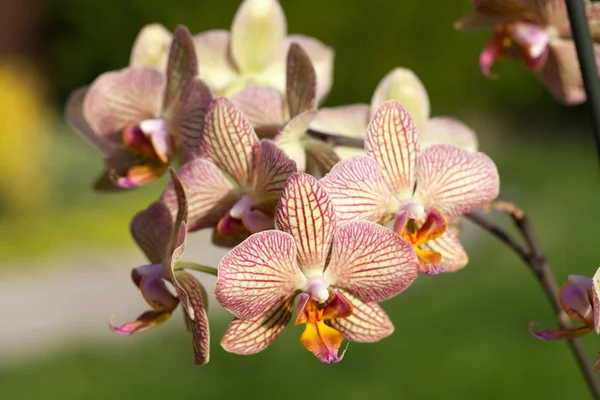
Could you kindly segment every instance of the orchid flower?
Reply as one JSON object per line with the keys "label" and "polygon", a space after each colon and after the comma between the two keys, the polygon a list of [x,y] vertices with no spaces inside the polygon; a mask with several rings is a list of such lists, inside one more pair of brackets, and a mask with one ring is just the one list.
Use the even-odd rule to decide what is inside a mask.
{"label": "orchid flower", "polygon": [[280,93],[284,93],[286,74],[285,66],[286,54],[291,43],[296,42],[304,48],[315,66],[318,84],[317,91],[317,100],[322,100],[329,92],[332,82],[334,51],[315,38],[301,35],[287,35],[287,24],[284,12],[277,0],[244,0],[237,11],[230,32],[219,30],[211,30],[195,36],[196,48],[201,69],[200,76],[208,85],[216,96],[229,96],[249,86],[266,86],[276,88]]}
{"label": "orchid flower", "polygon": [[[133,269],[131,274],[133,282],[140,290],[145,300],[152,309],[141,314],[136,320],[116,326],[110,323],[110,329],[119,334],[129,335],[161,324],[169,318],[180,302],[184,310],[187,323],[193,337],[194,363],[201,366],[209,361],[209,330],[206,309],[206,292],[200,282],[190,273],[176,269],[176,264],[183,256],[186,238],[187,202],[185,192],[176,174],[172,171],[171,176],[176,193],[179,208],[174,222],[169,208],[162,202],[156,202],[136,215],[131,224],[131,232],[137,244],[147,257],[150,264]],[[175,287],[177,296],[173,295],[166,286],[167,281]]]}
{"label": "orchid flower", "polygon": [[[386,75],[379,83],[372,97],[370,105],[364,104],[356,104],[330,108],[320,108],[317,117],[309,124],[312,130],[322,133],[346,138],[364,140],[367,127],[374,114],[381,104],[386,101],[395,100],[401,103],[408,111],[413,118],[420,136],[421,148],[425,148],[434,144],[453,144],[471,151],[476,151],[478,146],[477,138],[474,132],[463,123],[456,119],[448,117],[430,117],[430,101],[425,87],[413,71],[403,68],[395,68]],[[363,150],[341,145],[334,148],[342,159],[364,154]]]}
{"label": "orchid flower", "polygon": [[143,27],[138,34],[133,44],[130,59],[130,66],[135,67],[152,66],[162,70],[166,70],[169,56],[169,49],[174,35],[162,25],[154,22]]}
{"label": "orchid flower", "polygon": [[[210,227],[216,227],[214,241],[218,244],[229,245],[229,237],[236,244],[251,233],[273,228],[275,207],[286,180],[297,171],[295,163],[286,156],[272,141],[259,139],[248,121],[232,102],[225,98],[218,98],[213,104],[207,113],[200,145],[199,157],[183,165],[177,173],[188,191],[189,205],[189,232]],[[174,210],[177,202],[173,185],[171,183],[162,195],[162,200]]]}
{"label": "orchid flower", "polygon": [[[565,1],[561,0],[472,0],[472,9],[456,23],[456,28],[465,30],[494,29],[492,38],[480,55],[480,67],[485,76],[491,77],[490,69],[494,62],[504,57],[520,61],[540,79],[557,99],[567,104],[577,104],[585,101],[586,96],[580,71],[574,42],[572,36]],[[594,46],[596,58],[600,60],[600,5],[585,0],[592,36],[595,42]]]}
{"label": "orchid flower", "polygon": [[288,179],[276,211],[276,229],[254,234],[227,254],[221,261],[215,291],[218,301],[237,318],[231,323],[221,342],[226,351],[241,354],[252,354],[263,350],[281,333],[291,318],[294,299],[298,297],[296,324],[307,324],[299,342],[322,362],[327,363],[340,361],[345,353],[339,355],[338,351],[344,338],[359,342],[374,342],[392,334],[393,326],[385,313],[376,303],[392,297],[406,289],[418,277],[418,265],[415,253],[410,243],[383,227],[367,221],[356,221],[339,225],[332,201],[316,179],[306,174],[297,174]]}
{"label": "orchid flower", "polygon": [[421,264],[421,272],[429,274],[445,271],[454,271],[466,265],[468,258],[457,237],[447,228],[448,222],[463,214],[470,212],[495,199],[499,191],[499,179],[496,167],[492,160],[483,153],[471,152],[453,145],[439,144],[421,150],[416,125],[407,110],[394,100],[383,103],[377,110],[367,129],[365,145],[367,156],[359,156],[340,162],[320,182],[331,198],[342,221],[365,220],[385,224],[395,217],[394,230],[414,245]]}
{"label": "orchid flower", "polygon": [[173,38],[166,75],[154,67],[129,67],[118,71],[104,73],[95,80],[89,88],[81,88],[72,94],[66,107],[69,124],[85,139],[89,141],[106,154],[106,169],[94,186],[99,190],[112,190],[138,187],[156,179],[166,172],[171,162],[179,155],[185,160],[192,158],[195,153],[202,121],[211,97],[208,89],[200,80],[195,80],[197,65],[192,39],[186,27],[178,27]]}

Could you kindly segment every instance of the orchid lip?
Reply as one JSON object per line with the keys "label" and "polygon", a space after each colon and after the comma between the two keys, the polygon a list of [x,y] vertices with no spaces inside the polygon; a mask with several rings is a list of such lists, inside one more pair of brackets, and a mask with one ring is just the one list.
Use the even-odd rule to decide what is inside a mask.
{"label": "orchid lip", "polygon": [[242,216],[251,208],[255,201],[250,195],[244,195],[234,204],[229,213],[231,217],[238,219],[242,219]]}
{"label": "orchid lip", "polygon": [[404,204],[401,209],[407,211],[409,215],[409,218],[419,221],[423,219],[425,216],[425,209],[422,205],[418,203],[413,201],[409,201]]}
{"label": "orchid lip", "polygon": [[165,119],[149,119],[140,122],[139,125],[140,129],[146,134],[149,135],[156,131],[167,131],[167,125]]}
{"label": "orchid lip", "polygon": [[305,288],[304,292],[310,295],[312,299],[316,301],[321,304],[325,303],[329,298],[329,293],[328,286],[320,279],[314,279],[309,281]]}

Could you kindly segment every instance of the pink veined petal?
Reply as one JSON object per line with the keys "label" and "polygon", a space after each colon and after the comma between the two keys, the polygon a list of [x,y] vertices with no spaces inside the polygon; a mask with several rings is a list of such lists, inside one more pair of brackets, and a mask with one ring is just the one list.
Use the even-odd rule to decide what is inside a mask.
{"label": "pink veined petal", "polygon": [[275,135],[284,124],[284,101],[282,95],[276,90],[269,87],[255,86],[251,86],[231,96],[230,99],[239,109],[250,122],[258,134],[262,137],[274,137]]}
{"label": "pink veined petal", "polygon": [[166,69],[168,57],[169,49],[172,39],[172,33],[162,25],[157,23],[153,23],[144,26],[140,31],[134,42],[130,58],[130,67],[154,66],[161,70]]}
{"label": "pink veined petal", "polygon": [[573,319],[579,322],[589,325],[594,324],[594,313],[593,306],[589,294],[582,286],[569,282],[568,282],[561,286],[558,296],[560,304],[564,311]]}
{"label": "pink veined petal", "polygon": [[429,119],[425,125],[425,129],[420,132],[420,138],[421,150],[435,144],[451,144],[472,152],[478,151],[478,142],[477,137],[474,131],[461,121],[454,118],[438,116]]}
{"label": "pink veined petal", "polygon": [[600,267],[592,279],[592,301],[594,324],[594,328],[597,334],[600,334]]}
{"label": "pink veined petal", "polygon": [[212,98],[210,91],[204,82],[200,80],[195,80],[190,82],[183,94],[180,106],[173,110],[170,117],[170,132],[175,139],[181,146],[182,164],[199,157],[201,153],[201,136],[203,131],[206,114],[211,106]]}
{"label": "pink veined petal", "polygon": [[232,102],[225,98],[219,98],[214,101],[212,106],[207,114],[202,139],[202,156],[206,157],[224,172],[234,179],[242,187],[251,182],[255,166],[254,150],[259,144],[259,139],[248,121]]}
{"label": "pink veined petal", "polygon": [[198,72],[198,64],[193,39],[188,29],[183,26],[179,26],[175,29],[169,53],[166,76],[166,80],[163,103],[163,111],[169,115],[177,108],[182,106],[183,95],[186,90],[188,85],[195,79]]}
{"label": "pink veined petal", "polygon": [[327,134],[364,140],[366,136],[366,132],[370,115],[369,106],[365,104],[354,104],[345,106],[330,108],[320,108],[316,117],[310,124],[310,129],[319,132]]}
{"label": "pink veined petal", "polygon": [[232,250],[221,260],[215,291],[217,299],[222,306],[239,318],[246,319],[263,316],[275,306],[293,295],[306,279],[299,270],[296,261],[296,249],[293,238],[285,232],[271,230],[254,234]]}
{"label": "pink veined petal", "polygon": [[493,161],[486,155],[482,153],[473,153],[452,145],[434,145],[424,150],[419,157],[417,163],[417,186],[415,194],[415,200],[427,206],[437,208],[445,214],[446,218],[450,221],[460,215],[470,212],[495,199],[499,192],[499,178],[497,169]]}
{"label": "pink veined petal", "polygon": [[298,43],[292,43],[289,48],[287,57],[286,80],[286,95],[290,119],[306,111],[315,109],[316,105],[316,89],[317,91],[316,73],[309,57],[303,48]]}
{"label": "pink veined petal", "polygon": [[400,197],[410,198],[414,185],[416,173],[416,160],[420,150],[416,126],[412,118],[406,109],[396,101],[386,101],[378,108],[368,127],[365,147],[367,154],[375,158],[382,170],[383,175],[393,193]]}
{"label": "pink veined petal", "polygon": [[440,272],[454,272],[466,266],[468,262],[468,256],[458,237],[450,230],[447,230],[441,237],[429,241],[421,246],[423,249],[438,252],[442,257],[441,265],[437,266],[433,266]]}
{"label": "pink veined petal", "polygon": [[86,120],[83,114],[83,102],[88,90],[88,87],[83,87],[72,92],[67,100],[65,107],[65,118],[69,126],[74,130],[86,141],[99,149],[106,154],[110,154],[115,150],[123,145],[120,138],[115,136],[105,137],[100,136],[93,131]]}
{"label": "pink veined petal", "polygon": [[83,103],[83,114],[90,126],[97,134],[115,142],[119,140],[123,129],[128,125],[137,124],[143,120],[156,117],[159,113],[161,105],[164,86],[164,75],[156,69],[151,67],[144,67],[140,68],[127,68],[114,72],[108,72],[101,75],[95,80],[89,88]]}
{"label": "pink veined petal", "polygon": [[285,328],[291,319],[294,297],[290,297],[277,304],[264,315],[261,315],[251,319],[234,319],[229,326],[221,340],[221,344],[224,349],[229,352],[244,355],[254,354],[263,350],[273,342]]}
{"label": "pink veined petal", "polygon": [[234,18],[231,30],[231,56],[241,72],[258,72],[265,68],[281,50],[284,45],[284,39],[287,29],[286,19],[282,8],[277,0],[244,0],[238,9]]}
{"label": "pink veined petal", "polygon": [[365,220],[380,223],[388,213],[388,204],[394,200],[393,194],[386,183],[379,166],[373,158],[366,156],[360,156],[339,162],[332,169],[320,182],[333,202],[339,223],[354,220]]}
{"label": "pink veined petal", "polygon": [[301,271],[314,270],[323,270],[330,247],[337,222],[333,203],[323,188],[316,179],[307,174],[300,173],[294,175],[289,178],[281,194],[281,198],[276,209],[275,220],[277,228],[292,235],[298,249],[297,260]]}
{"label": "pink veined petal", "polygon": [[385,312],[377,303],[365,303],[360,300],[346,291],[341,290],[342,294],[353,305],[353,313],[348,317],[335,319],[330,321],[330,325],[342,333],[347,340],[358,342],[373,343],[391,335],[394,330],[394,325]]}
{"label": "pink veined petal", "polygon": [[263,201],[272,201],[277,202],[288,178],[297,172],[296,163],[286,155],[282,149],[278,148],[276,144],[268,140],[262,140],[260,144],[256,149],[257,153],[254,158],[257,160],[257,166],[255,172],[253,187],[253,191],[257,199]]}
{"label": "pink veined petal", "polygon": [[162,264],[164,263],[172,229],[173,229],[173,217],[167,206],[161,202],[155,202],[146,209],[136,214],[131,223],[130,228],[131,233],[138,246],[144,253],[150,262],[154,264]]}
{"label": "pink veined petal", "polygon": [[[204,158],[198,158],[182,166],[178,172],[181,181],[187,190],[189,230],[194,231],[208,227],[215,226],[218,222],[228,211],[236,200],[235,187],[214,164]],[[168,205],[174,215],[177,209],[177,199],[173,184],[171,182],[162,194],[161,200]]]}
{"label": "pink veined petal", "polygon": [[412,245],[392,231],[375,223],[367,221],[354,221],[343,224],[336,230],[333,242],[330,261],[326,269],[324,278],[333,286],[345,289],[364,302],[378,302],[393,297],[407,288],[418,277],[419,265],[417,256]]}
{"label": "pink veined petal", "polygon": [[194,36],[194,40],[198,59],[200,67],[199,72],[200,78],[205,81],[211,90],[216,94],[218,94],[225,90],[237,77],[237,72],[229,54],[230,38],[229,32],[224,30],[210,30]]}
{"label": "pink veined petal", "polygon": [[194,351],[194,365],[203,365],[209,362],[210,355],[210,334],[205,301],[204,300],[207,296],[204,288],[197,279],[187,272],[179,271],[176,274],[177,280],[181,285],[189,296],[190,303],[194,310],[194,316],[193,318],[186,314],[186,320],[189,328],[192,334],[192,343]]}
{"label": "pink veined petal", "polygon": [[430,103],[428,94],[423,84],[414,72],[409,69],[403,68],[396,68],[391,71],[380,81],[372,97],[370,109],[373,116],[381,104],[389,100],[396,100],[406,109],[413,119],[418,131],[422,132],[426,122],[429,118],[430,114]]}

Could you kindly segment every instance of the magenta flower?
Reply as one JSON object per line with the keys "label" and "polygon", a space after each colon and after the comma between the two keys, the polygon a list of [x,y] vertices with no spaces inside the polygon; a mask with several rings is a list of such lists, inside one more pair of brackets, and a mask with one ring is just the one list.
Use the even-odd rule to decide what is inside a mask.
{"label": "magenta flower", "polygon": [[447,227],[447,223],[464,214],[470,212],[495,199],[499,191],[499,177],[495,164],[484,153],[470,152],[453,145],[439,144],[421,150],[417,130],[413,120],[407,111],[396,100],[383,103],[377,110],[368,127],[365,144],[367,155],[352,158],[338,163],[320,182],[331,198],[341,221],[366,220],[386,224],[395,217],[394,230],[413,244],[420,259],[422,273],[432,273],[457,270],[467,264],[468,258],[458,238]]}
{"label": "magenta flower", "polygon": [[[233,243],[241,241],[251,233],[273,228],[275,207],[286,180],[297,171],[294,161],[290,160],[274,143],[268,140],[260,141],[250,124],[238,109],[227,98],[218,98],[213,104],[207,113],[199,151],[199,157],[183,165],[177,173],[188,191],[189,205],[189,230],[193,231],[216,226],[215,243],[228,245],[227,237],[232,238]],[[162,196],[162,200],[174,211],[177,202],[173,185],[169,185]]]}
{"label": "magenta flower", "polygon": [[[187,203],[185,192],[176,174],[171,172],[172,184],[175,188],[179,207],[177,215],[174,222],[170,211],[164,203],[156,202],[135,216],[131,224],[131,232],[137,244],[147,257],[150,264],[133,269],[131,274],[133,282],[140,290],[145,300],[152,309],[141,314],[136,320],[116,326],[110,323],[110,329],[119,334],[129,335],[161,324],[168,319],[180,302],[184,310],[187,323],[193,337],[194,363],[201,366],[209,361],[209,330],[206,309],[206,293],[199,281],[187,272],[176,269],[176,263],[182,258],[185,246],[186,235]],[[170,283],[175,287],[177,296],[173,296],[167,287],[166,282]]]}
{"label": "magenta flower", "polygon": [[367,221],[361,221],[339,224],[332,201],[317,181],[308,174],[296,174],[289,179],[282,193],[276,212],[277,229],[254,234],[227,254],[221,261],[215,291],[218,301],[236,317],[227,330],[221,342],[226,351],[241,354],[252,354],[263,350],[281,333],[291,318],[294,299],[298,296],[296,324],[307,324],[300,340],[302,345],[325,363],[340,361],[343,356],[337,353],[344,338],[359,342],[375,342],[391,334],[394,329],[386,314],[376,303],[394,296],[408,287],[418,276],[417,258],[410,243],[385,228]]}
{"label": "magenta flower", "polygon": [[[457,28],[467,30],[486,29],[495,30],[491,40],[481,53],[480,64],[482,72],[487,76],[491,76],[490,69],[494,62],[503,58],[515,59],[524,63],[526,67],[535,73],[557,99],[567,104],[576,104],[584,102],[586,97],[564,0],[544,0],[540,1],[528,0],[472,0],[472,9],[455,24]],[[586,0],[587,11],[593,38],[597,43],[600,38],[600,32],[598,23],[600,16],[600,6]],[[600,57],[600,44],[595,43],[596,58]]]}
{"label": "magenta flower", "polygon": [[89,88],[82,88],[71,94],[66,107],[67,119],[72,127],[85,139],[89,141],[106,154],[106,169],[96,184],[97,190],[113,190],[119,188],[133,188],[157,179],[167,170],[172,161],[180,157],[184,161],[194,157],[204,115],[211,98],[208,88],[200,81],[195,79],[197,72],[197,65],[193,42],[187,28],[178,27],[173,38],[166,75],[155,67],[129,67],[118,71],[104,73],[95,80]]}

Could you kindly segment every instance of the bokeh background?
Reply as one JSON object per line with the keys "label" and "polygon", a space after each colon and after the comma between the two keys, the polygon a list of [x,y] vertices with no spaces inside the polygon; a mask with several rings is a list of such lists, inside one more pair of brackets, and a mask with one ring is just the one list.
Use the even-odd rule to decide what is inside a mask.
{"label": "bokeh background", "polygon": [[[555,319],[531,272],[502,244],[472,225],[465,226],[465,242],[472,261],[459,273],[420,278],[407,292],[383,304],[396,326],[396,334],[376,344],[351,344],[343,363],[323,366],[297,343],[302,327],[290,327],[269,349],[257,355],[244,357],[225,353],[218,344],[230,317],[213,301],[210,310],[212,328],[211,363],[199,369],[192,365],[190,339],[178,314],[160,328],[127,338],[108,332],[107,320],[112,313],[120,322],[144,310],[144,302],[129,278],[130,269],[145,262],[129,237],[128,220],[157,197],[164,181],[130,193],[111,195],[94,194],[89,186],[102,165],[101,154],[79,139],[63,122],[63,105],[69,92],[92,81],[99,73],[126,66],[132,42],[142,25],[158,21],[171,29],[183,23],[194,32],[229,26],[240,1],[80,0],[22,1],[0,0],[0,316],[0,398],[9,400],[56,399],[256,399],[395,399],[590,399],[565,343],[540,342],[526,331],[532,320],[552,328]],[[428,1],[283,0],[290,32],[313,35],[336,49],[335,84],[325,106],[369,101],[376,84],[391,69],[400,65],[415,70],[430,92],[433,114],[459,116],[478,132],[482,149],[496,160],[502,179],[502,195],[519,203],[531,216],[559,282],[571,273],[591,276],[600,264],[600,193],[596,158],[585,106],[565,107],[557,104],[536,79],[521,66],[507,61],[494,66],[499,80],[486,80],[478,70],[478,55],[489,35],[457,33],[451,25],[468,7],[467,0]],[[223,252],[207,246],[206,234],[193,237],[186,259],[215,266]],[[600,341],[591,335],[585,341],[590,357],[594,357]],[[215,280],[203,279],[210,291]]]}

